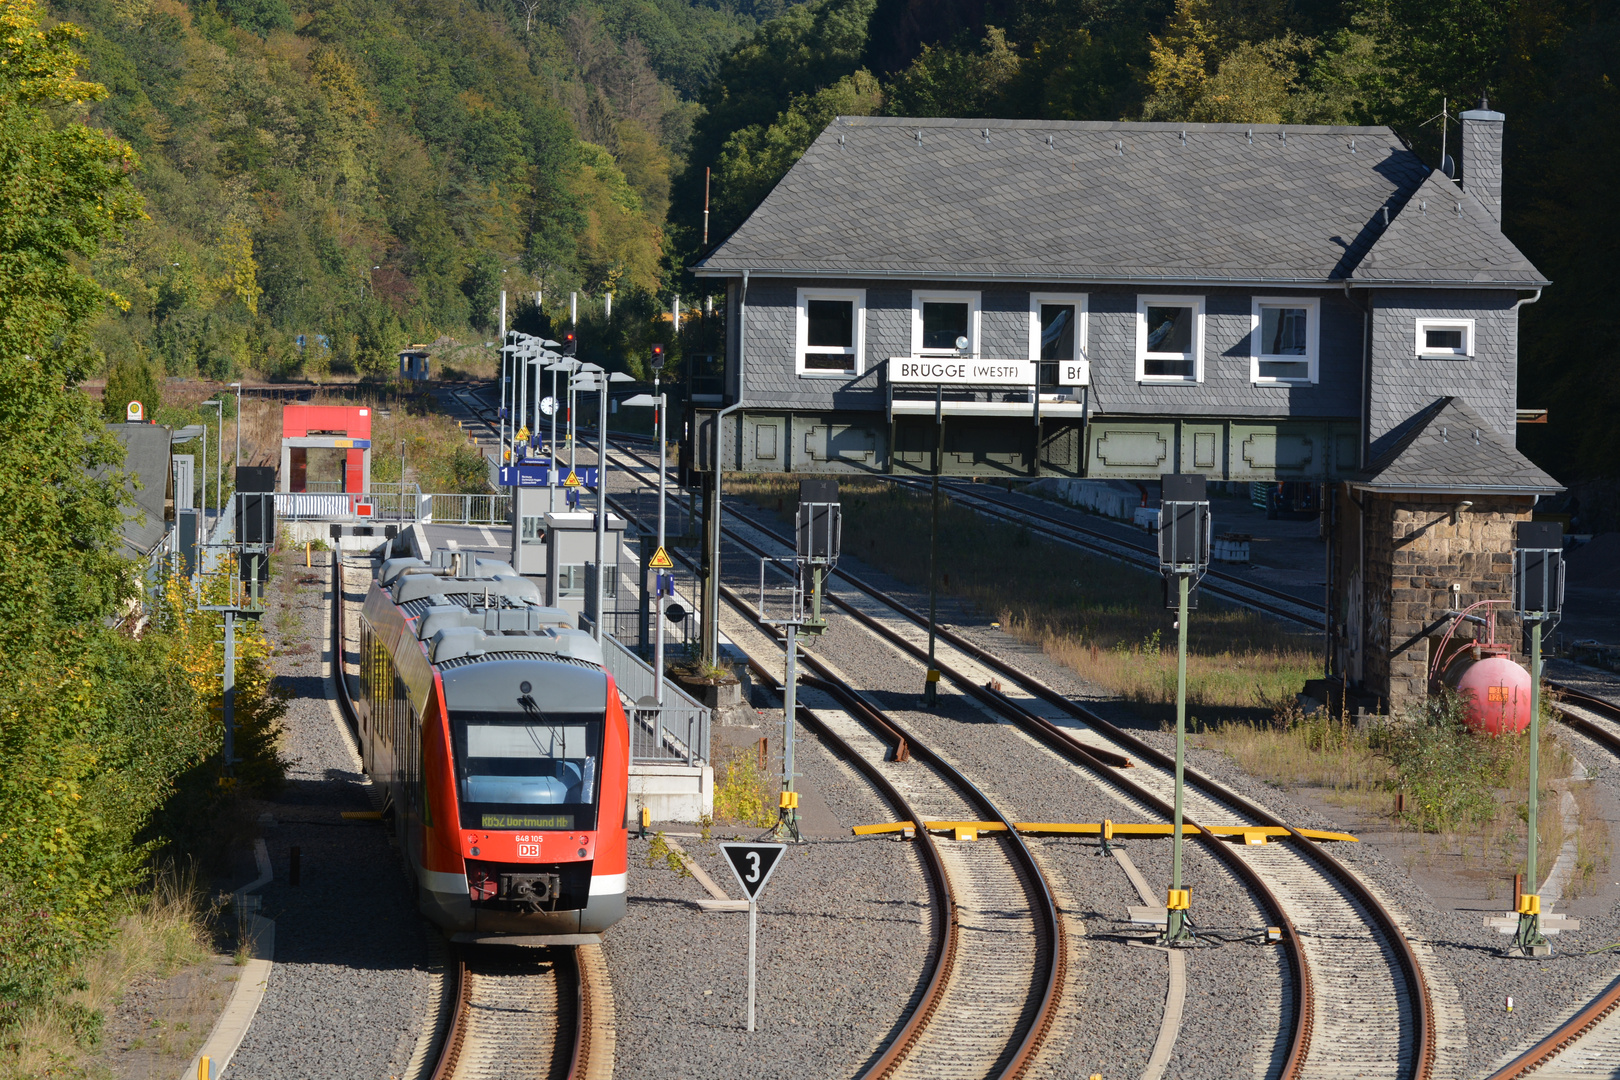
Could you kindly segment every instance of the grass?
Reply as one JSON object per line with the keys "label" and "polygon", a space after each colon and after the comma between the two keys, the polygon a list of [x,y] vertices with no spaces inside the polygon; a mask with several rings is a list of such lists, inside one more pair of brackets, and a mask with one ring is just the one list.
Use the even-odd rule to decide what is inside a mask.
{"label": "grass", "polygon": [[[942,496],[938,549],[941,594],[960,598],[1020,639],[1036,645],[1081,676],[1138,705],[1155,718],[1175,699],[1177,669],[1175,615],[1165,608],[1159,576],[1039,538],[1018,525],[990,520]],[[1271,701],[1291,696],[1320,671],[1319,635],[1294,633],[1254,613],[1226,606],[1206,596],[1189,622],[1188,702],[1207,711],[1245,710],[1266,716]],[[929,494],[882,481],[841,480],[844,551],[917,588],[927,586],[927,544],[931,511]],[[797,499],[797,477],[743,475],[727,480],[728,489],[788,519]]]}
{"label": "grass", "polygon": [[[146,975],[163,979],[212,956],[205,901],[193,873],[168,869],[158,875],[151,892],[139,902],[133,902],[106,947],[77,964],[68,977],[69,991],[22,1021],[7,1037],[7,1045],[0,1053],[0,1079],[91,1076],[105,1016],[135,980]],[[154,1038],[168,1038],[167,1031],[154,1033]]]}
{"label": "grass", "polygon": [[[1408,869],[1434,865],[1441,856],[1452,856],[1465,874],[1486,877],[1488,900],[1506,892],[1499,884],[1523,868],[1526,845],[1529,739],[1522,736],[1487,737],[1459,730],[1457,706],[1443,704],[1422,717],[1416,710],[1393,723],[1358,732],[1349,717],[1320,711],[1307,716],[1294,707],[1278,707],[1271,723],[1224,722],[1195,734],[1194,743],[1224,753],[1247,772],[1283,786],[1316,789],[1326,801],[1417,834],[1404,855]],[[1573,773],[1573,759],[1551,731],[1551,716],[1544,718],[1540,752],[1537,881],[1545,879],[1567,838],[1560,808],[1562,783]],[[1564,893],[1568,899],[1591,887],[1612,857],[1606,822],[1587,786],[1577,784],[1576,870]],[[1404,795],[1402,810],[1397,810],[1396,794]]]}

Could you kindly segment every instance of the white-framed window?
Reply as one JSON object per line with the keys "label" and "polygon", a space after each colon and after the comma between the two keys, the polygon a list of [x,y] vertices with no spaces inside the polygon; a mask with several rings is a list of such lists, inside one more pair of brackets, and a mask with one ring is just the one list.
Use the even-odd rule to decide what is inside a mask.
{"label": "white-framed window", "polygon": [[1088,318],[1087,293],[1032,293],[1030,300],[1030,325],[1029,358],[1037,363],[1038,384],[1041,391],[1055,391],[1061,388],[1089,385],[1089,364],[1087,349]]}
{"label": "white-framed window", "polygon": [[861,374],[862,369],[866,305],[864,290],[837,290],[799,289],[797,302],[795,362],[797,374],[803,377],[844,377]]}
{"label": "white-framed window", "polygon": [[1138,297],[1136,375],[1139,382],[1198,383],[1203,382],[1204,366],[1203,360],[1205,323],[1204,301],[1201,296],[1143,295]]}
{"label": "white-framed window", "polygon": [[1253,301],[1251,332],[1251,381],[1258,385],[1296,385],[1317,383],[1320,334],[1320,302],[1317,298],[1299,297],[1255,297]]}
{"label": "white-framed window", "polygon": [[[963,353],[974,356],[979,355],[980,293],[964,291],[943,292],[914,292],[912,302],[912,355],[959,355]],[[968,341],[965,350],[957,343],[964,338]]]}
{"label": "white-framed window", "polygon": [[1441,318],[1417,318],[1415,333],[1416,356],[1421,357],[1444,358],[1467,358],[1475,355],[1475,321],[1471,319]]}

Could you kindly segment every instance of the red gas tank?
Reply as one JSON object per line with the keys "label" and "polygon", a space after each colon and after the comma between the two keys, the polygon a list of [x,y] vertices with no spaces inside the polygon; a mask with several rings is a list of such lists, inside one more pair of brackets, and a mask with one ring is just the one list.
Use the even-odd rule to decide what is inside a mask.
{"label": "red gas tank", "polygon": [[1531,677],[1525,668],[1503,656],[1491,656],[1477,660],[1462,658],[1447,667],[1443,681],[1470,703],[1466,721],[1476,731],[1490,734],[1519,733],[1529,728],[1531,716]]}

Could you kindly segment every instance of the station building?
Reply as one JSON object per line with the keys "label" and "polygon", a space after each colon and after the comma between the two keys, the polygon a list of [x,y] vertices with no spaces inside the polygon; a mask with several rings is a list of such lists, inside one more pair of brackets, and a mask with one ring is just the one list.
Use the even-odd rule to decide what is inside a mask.
{"label": "station building", "polygon": [[1330,542],[1327,626],[1333,675],[1388,708],[1426,692],[1431,624],[1460,602],[1507,596],[1513,524],[1560,486],[1515,450],[1518,313],[1550,284],[1501,232],[1503,115],[1483,107],[1462,114],[1460,180],[1428,166],[1388,128],[838,117],[751,216],[692,270],[728,283],[723,408],[695,416],[700,462],[718,430],[719,465],[730,470],[1009,477],[1061,476],[1155,480],[1165,472],[1198,472],[1221,481],[1300,481],[1321,485]]}

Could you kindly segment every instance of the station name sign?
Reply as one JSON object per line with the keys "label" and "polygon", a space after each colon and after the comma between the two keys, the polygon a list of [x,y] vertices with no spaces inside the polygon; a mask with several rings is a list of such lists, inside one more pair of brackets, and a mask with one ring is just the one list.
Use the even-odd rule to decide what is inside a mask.
{"label": "station name sign", "polygon": [[889,382],[897,384],[936,384],[1030,386],[1036,382],[1036,365],[1033,361],[945,357],[895,357],[888,360]]}
{"label": "station name sign", "polygon": [[[1032,386],[1037,383],[1037,363],[1029,360],[944,357],[893,357],[888,360],[888,380],[897,385]],[[1059,362],[1058,386],[1080,386],[1089,384],[1089,372],[1084,361]]]}

